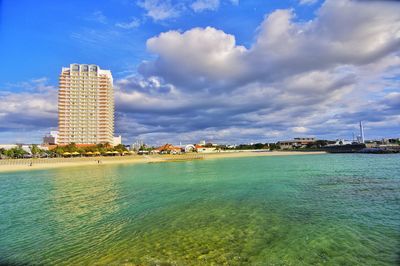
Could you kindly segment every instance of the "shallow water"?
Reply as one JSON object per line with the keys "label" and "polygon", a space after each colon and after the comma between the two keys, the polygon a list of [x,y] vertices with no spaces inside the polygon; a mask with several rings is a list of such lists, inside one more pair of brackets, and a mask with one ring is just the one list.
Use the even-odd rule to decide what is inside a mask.
{"label": "shallow water", "polygon": [[170,163],[98,166],[0,174],[0,262],[17,264],[68,265],[251,265],[396,265],[400,263],[400,155],[363,155],[345,154],[341,155],[318,155],[238,158]]}

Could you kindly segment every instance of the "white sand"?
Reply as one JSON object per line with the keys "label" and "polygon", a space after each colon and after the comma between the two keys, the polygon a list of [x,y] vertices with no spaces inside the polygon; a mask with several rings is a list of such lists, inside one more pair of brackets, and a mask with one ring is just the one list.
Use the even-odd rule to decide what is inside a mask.
{"label": "white sand", "polygon": [[[67,159],[27,159],[0,161],[0,172],[22,171],[33,170],[47,169],[67,167],[88,166],[102,165],[121,164],[146,163],[167,162],[179,160],[206,159],[216,159],[225,158],[246,157],[269,156],[285,156],[302,155],[321,154],[325,154],[325,152],[311,152],[281,151],[265,152],[243,151],[237,151],[233,152],[225,152],[202,154],[201,153],[195,154],[171,155],[150,155],[140,156],[136,155],[132,156],[110,157],[77,158]],[[100,159],[100,165],[98,162]],[[30,164],[32,161],[32,167]]]}

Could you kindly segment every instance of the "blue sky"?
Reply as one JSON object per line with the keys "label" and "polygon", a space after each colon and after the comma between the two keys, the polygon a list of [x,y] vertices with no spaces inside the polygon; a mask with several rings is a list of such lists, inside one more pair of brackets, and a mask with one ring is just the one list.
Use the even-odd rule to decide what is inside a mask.
{"label": "blue sky", "polygon": [[263,142],[302,136],[315,136],[319,138],[350,138],[360,119],[366,123],[367,138],[400,137],[400,91],[399,87],[400,3],[396,1],[329,0],[325,1],[299,0],[267,0],[263,1],[205,0],[161,1],[157,0],[57,1],[23,1],[1,0],[0,5],[0,98],[0,143],[19,142],[40,142],[43,134],[57,127],[57,81],[61,67],[74,63],[98,64],[102,68],[111,70],[115,79],[116,101],[116,133],[123,135],[124,142],[129,143],[139,138],[156,145],[165,142],[196,142],[202,139],[223,143]]}

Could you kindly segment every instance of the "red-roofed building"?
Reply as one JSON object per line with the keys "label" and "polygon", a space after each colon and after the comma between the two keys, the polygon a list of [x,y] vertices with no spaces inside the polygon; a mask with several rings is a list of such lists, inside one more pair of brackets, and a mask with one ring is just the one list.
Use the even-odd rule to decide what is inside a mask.
{"label": "red-roofed building", "polygon": [[174,154],[181,153],[181,151],[182,151],[180,147],[173,146],[172,144],[168,144],[168,143],[162,146],[157,148],[156,151],[159,153],[170,153]]}

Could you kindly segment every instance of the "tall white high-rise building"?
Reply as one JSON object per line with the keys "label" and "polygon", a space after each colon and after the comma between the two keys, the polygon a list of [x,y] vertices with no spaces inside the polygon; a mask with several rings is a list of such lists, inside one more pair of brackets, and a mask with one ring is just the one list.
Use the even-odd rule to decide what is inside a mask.
{"label": "tall white high-rise building", "polygon": [[60,75],[59,82],[58,111],[59,125],[58,144],[65,144],[74,143],[79,144],[91,144],[108,143],[112,145],[114,132],[114,104],[113,79],[110,71],[100,69],[98,65],[78,64],[71,64],[69,68],[63,67]]}

